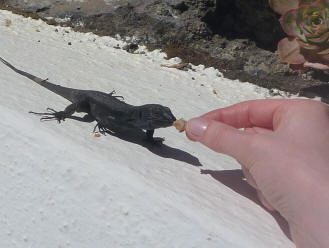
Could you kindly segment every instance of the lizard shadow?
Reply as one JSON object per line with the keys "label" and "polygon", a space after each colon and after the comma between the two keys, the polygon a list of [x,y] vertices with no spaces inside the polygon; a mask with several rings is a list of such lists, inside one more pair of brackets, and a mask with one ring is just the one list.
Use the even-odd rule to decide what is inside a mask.
{"label": "lizard shadow", "polygon": [[161,142],[165,139],[155,137],[155,140],[161,140],[158,142],[151,142],[146,139],[146,134],[143,130],[139,129],[118,128],[114,128],[109,131],[105,132],[110,135],[118,138],[125,141],[139,145],[145,148],[154,154],[159,156],[163,158],[168,158],[187,163],[193,166],[202,166],[198,158],[187,152],[167,145]]}
{"label": "lizard shadow", "polygon": [[207,174],[211,176],[215,179],[239,194],[249,199],[255,203],[260,206],[273,217],[279,226],[282,231],[288,239],[292,240],[291,235],[289,229],[288,222],[277,212],[273,212],[266,209],[262,204],[258,198],[256,190],[246,182],[242,170],[237,169],[235,170],[224,170],[220,171],[210,170],[200,170],[201,174]]}
{"label": "lizard shadow", "polygon": [[[141,129],[128,128],[116,126],[110,128],[112,129],[107,128],[100,131],[105,135],[108,134],[118,138],[125,141],[139,145],[147,149],[154,154],[164,158],[168,158],[187,163],[193,166],[202,166],[198,158],[194,156],[189,153],[179,149],[171,147],[162,143],[165,140],[162,138],[155,137],[156,142],[151,142],[146,139],[146,133]],[[90,123],[94,121],[94,119],[88,117],[88,114],[83,117],[73,116],[67,117],[67,119],[71,119],[77,121]],[[98,127],[96,124],[94,131]]]}

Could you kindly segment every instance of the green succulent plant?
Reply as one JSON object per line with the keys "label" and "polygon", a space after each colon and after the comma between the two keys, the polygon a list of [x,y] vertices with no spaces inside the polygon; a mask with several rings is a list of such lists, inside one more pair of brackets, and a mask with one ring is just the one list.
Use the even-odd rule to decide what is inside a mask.
{"label": "green succulent plant", "polygon": [[269,0],[271,7],[276,11],[281,14],[280,22],[283,29],[288,36],[280,41],[278,45],[278,51],[282,61],[289,63],[292,68],[298,70],[304,70],[308,67],[311,67],[323,70],[329,70],[329,0]]}

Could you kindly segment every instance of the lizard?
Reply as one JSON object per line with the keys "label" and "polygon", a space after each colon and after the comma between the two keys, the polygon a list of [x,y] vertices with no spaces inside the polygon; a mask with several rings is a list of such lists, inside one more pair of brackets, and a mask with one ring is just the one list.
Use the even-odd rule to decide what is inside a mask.
{"label": "lizard", "polygon": [[[27,72],[18,69],[4,59],[0,57],[1,62],[17,73],[35,82],[36,83],[71,102],[63,111],[56,111],[51,108],[47,108],[48,112],[40,113],[30,111],[29,113],[35,114],[41,116],[41,121],[56,120],[60,123],[66,119],[72,119],[87,122],[91,122],[96,121],[97,123],[93,131],[97,128],[101,134],[112,132],[113,128],[128,128],[146,130],[146,140],[154,142],[154,129],[163,128],[171,126],[176,119],[168,107],[157,104],[147,104],[139,106],[131,105],[123,101],[123,97],[114,95],[115,91],[108,93],[92,90],[86,90],[70,88],[51,83],[46,79],[42,79]],[[72,115],[76,112],[87,113],[82,117]]]}

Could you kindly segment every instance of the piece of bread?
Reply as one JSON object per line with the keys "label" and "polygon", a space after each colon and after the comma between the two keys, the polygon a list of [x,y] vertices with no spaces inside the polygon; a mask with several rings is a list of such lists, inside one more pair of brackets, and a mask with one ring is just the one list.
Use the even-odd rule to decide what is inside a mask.
{"label": "piece of bread", "polygon": [[186,131],[185,130],[187,121],[182,118],[181,119],[174,121],[173,126],[180,132]]}

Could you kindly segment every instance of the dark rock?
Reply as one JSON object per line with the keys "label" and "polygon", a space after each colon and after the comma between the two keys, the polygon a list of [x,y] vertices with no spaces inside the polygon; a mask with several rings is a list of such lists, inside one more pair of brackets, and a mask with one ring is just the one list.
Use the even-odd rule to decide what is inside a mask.
{"label": "dark rock", "polygon": [[52,0],[31,0],[27,1],[21,0],[13,0],[7,1],[5,0],[4,3],[9,5],[10,6],[15,8],[19,8],[27,12],[42,12],[46,10],[51,8],[52,4]]}
{"label": "dark rock", "polygon": [[[275,51],[278,41],[285,36],[278,21],[279,16],[268,7],[268,0],[233,0],[229,1],[217,0],[125,0],[108,1],[98,0],[79,2],[81,1],[33,0],[27,2],[23,0],[0,0],[0,7],[14,9],[16,12],[34,17],[51,17],[70,18],[69,22],[59,24],[70,26],[79,31],[113,36],[118,34],[122,37],[128,36],[136,38],[134,42],[127,47],[127,51],[134,52],[138,49],[138,44],[145,44],[150,49],[160,48],[166,52],[169,58],[179,56],[184,62],[198,65],[213,66],[223,73],[225,77],[242,81],[247,81],[270,89],[275,88],[293,93],[313,92],[307,96],[320,95],[321,90],[313,90],[318,88],[327,87],[329,79],[328,74],[319,72],[299,73],[291,71],[287,65],[280,62],[278,55]],[[44,20],[51,24],[58,24],[54,21]]]}
{"label": "dark rock", "polygon": [[134,53],[137,49],[138,50],[139,47],[138,44],[132,43],[131,44],[125,45],[123,48],[123,50],[125,50],[130,53]]}
{"label": "dark rock", "polygon": [[204,17],[204,21],[209,24],[211,30],[215,33],[220,34],[230,39],[245,38],[255,41],[258,47],[273,51],[276,49],[276,45],[285,35],[280,26],[279,21],[278,23],[279,16],[270,9],[268,2],[268,0],[253,0],[249,1],[241,0],[226,1],[222,0],[216,0],[216,7],[214,11],[210,12]]}

